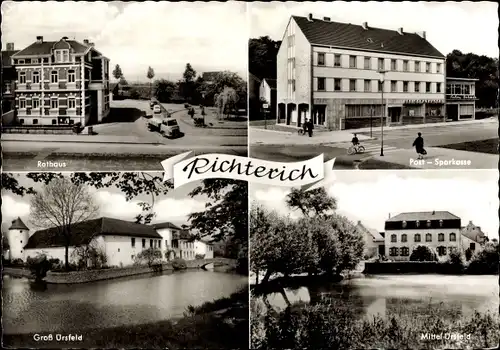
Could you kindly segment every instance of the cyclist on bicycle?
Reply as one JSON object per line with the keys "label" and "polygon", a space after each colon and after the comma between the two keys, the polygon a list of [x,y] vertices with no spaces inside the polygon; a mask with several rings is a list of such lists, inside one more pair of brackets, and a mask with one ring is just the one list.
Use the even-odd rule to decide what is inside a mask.
{"label": "cyclist on bicycle", "polygon": [[359,144],[359,139],[357,138],[357,134],[354,134],[354,137],[352,139],[352,143],[355,148],[357,148],[358,145],[359,147],[360,142]]}

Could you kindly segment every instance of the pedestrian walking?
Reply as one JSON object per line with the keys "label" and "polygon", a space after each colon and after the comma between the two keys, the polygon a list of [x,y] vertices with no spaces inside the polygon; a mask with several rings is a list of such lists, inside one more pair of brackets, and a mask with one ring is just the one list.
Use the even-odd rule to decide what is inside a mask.
{"label": "pedestrian walking", "polygon": [[313,130],[313,124],[311,119],[309,119],[307,123],[308,123],[307,130],[310,138],[311,136],[312,138]]}
{"label": "pedestrian walking", "polygon": [[418,157],[418,159],[423,159],[423,156],[428,153],[426,151],[424,148],[424,140],[421,133],[419,131],[418,136],[414,141],[413,144],[414,148],[415,147]]}
{"label": "pedestrian walking", "polygon": [[308,126],[309,119],[306,119],[302,126],[303,128],[303,135],[306,135],[307,134]]}
{"label": "pedestrian walking", "polygon": [[190,107],[188,114],[191,116],[192,119],[194,117],[195,113],[194,107]]}

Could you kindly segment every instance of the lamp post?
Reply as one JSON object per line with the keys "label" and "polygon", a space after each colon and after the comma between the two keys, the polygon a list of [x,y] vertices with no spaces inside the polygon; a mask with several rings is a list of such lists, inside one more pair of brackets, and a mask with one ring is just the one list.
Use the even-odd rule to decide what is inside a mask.
{"label": "lamp post", "polygon": [[381,123],[381,151],[380,156],[384,156],[383,148],[383,130],[385,115],[384,96],[384,83],[386,70],[380,70],[379,72],[380,76],[379,80],[381,84],[381,100],[382,104]]}
{"label": "lamp post", "polygon": [[372,127],[373,111],[373,106],[374,105],[370,106],[370,138],[374,137],[372,135]]}

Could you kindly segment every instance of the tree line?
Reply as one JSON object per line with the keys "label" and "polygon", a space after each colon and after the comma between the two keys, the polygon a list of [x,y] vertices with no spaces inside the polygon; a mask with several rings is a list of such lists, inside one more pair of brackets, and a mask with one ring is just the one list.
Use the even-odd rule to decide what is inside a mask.
{"label": "tree line", "polygon": [[217,104],[217,97],[222,94],[232,94],[237,95],[237,108],[242,109],[246,109],[247,94],[247,85],[245,80],[236,73],[228,71],[215,72],[209,82],[205,81],[201,75],[197,75],[197,73],[190,63],[187,63],[181,80],[173,81],[161,78],[153,81],[155,75],[153,67],[148,68],[146,75],[150,82],[149,87],[142,85],[128,83],[120,66],[117,64],[112,73],[117,82],[113,89],[113,96],[136,99],[147,99],[154,98],[163,103],[187,103],[195,105],[213,106]]}

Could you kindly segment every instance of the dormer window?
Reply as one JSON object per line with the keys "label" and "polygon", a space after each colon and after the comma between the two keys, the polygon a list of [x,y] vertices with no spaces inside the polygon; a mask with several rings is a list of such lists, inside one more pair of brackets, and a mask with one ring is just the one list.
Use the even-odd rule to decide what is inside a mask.
{"label": "dormer window", "polygon": [[405,221],[402,222],[402,227],[405,228],[407,227],[407,222]]}
{"label": "dormer window", "polygon": [[443,227],[443,220],[439,220],[439,226],[442,227]]}
{"label": "dormer window", "polygon": [[429,220],[427,220],[427,227],[430,228],[431,226],[431,221]]}
{"label": "dormer window", "polygon": [[417,228],[420,227],[420,221],[417,220],[416,222],[416,226]]}
{"label": "dormer window", "polygon": [[67,63],[70,61],[69,58],[69,50],[65,49],[63,50],[54,50],[55,62],[58,63]]}

